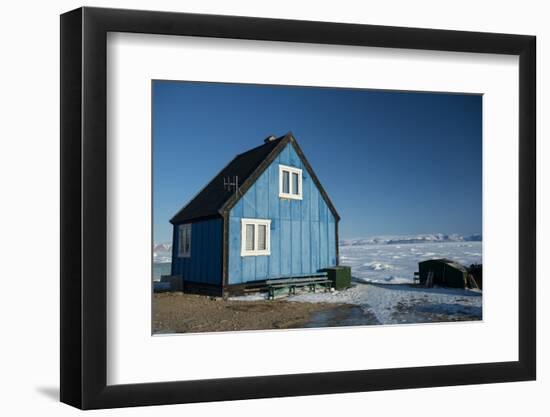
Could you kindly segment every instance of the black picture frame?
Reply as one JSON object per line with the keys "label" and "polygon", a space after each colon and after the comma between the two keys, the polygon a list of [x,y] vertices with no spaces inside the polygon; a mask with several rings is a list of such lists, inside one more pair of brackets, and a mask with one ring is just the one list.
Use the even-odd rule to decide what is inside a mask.
{"label": "black picture frame", "polygon": [[[536,115],[536,38],[532,36],[304,21],[163,12],[92,8],[84,7],[61,15],[61,214],[61,401],[82,409],[89,409],[308,395],[532,380],[536,379]],[[108,32],[122,32],[328,44],[517,55],[519,62],[519,361],[507,362],[265,376],[107,386],[107,313],[106,308],[107,180],[106,41]]]}

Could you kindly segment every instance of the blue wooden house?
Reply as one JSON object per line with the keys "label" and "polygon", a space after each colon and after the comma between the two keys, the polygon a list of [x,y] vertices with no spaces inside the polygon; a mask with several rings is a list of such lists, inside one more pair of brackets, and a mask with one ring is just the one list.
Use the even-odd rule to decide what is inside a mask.
{"label": "blue wooden house", "polygon": [[246,289],[260,288],[267,280],[311,277],[321,269],[338,265],[338,222],[340,217],[294,137],[290,133],[280,138],[269,136],[262,145],[238,155],[230,162],[186,205],[169,221],[173,224],[172,275],[183,277],[184,291],[223,295],[241,293]]}

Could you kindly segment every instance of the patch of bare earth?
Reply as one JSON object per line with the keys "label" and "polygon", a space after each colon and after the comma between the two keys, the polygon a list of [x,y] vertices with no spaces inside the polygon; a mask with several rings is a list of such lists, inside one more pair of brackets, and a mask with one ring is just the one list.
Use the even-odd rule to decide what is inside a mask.
{"label": "patch of bare earth", "polygon": [[175,292],[177,293],[167,293],[153,294],[153,333],[186,333],[249,330],[259,330],[301,328],[306,327],[316,313],[325,312],[329,313],[348,309],[354,307],[347,305],[328,303],[312,303],[290,302],[285,300],[263,301],[237,301]]}

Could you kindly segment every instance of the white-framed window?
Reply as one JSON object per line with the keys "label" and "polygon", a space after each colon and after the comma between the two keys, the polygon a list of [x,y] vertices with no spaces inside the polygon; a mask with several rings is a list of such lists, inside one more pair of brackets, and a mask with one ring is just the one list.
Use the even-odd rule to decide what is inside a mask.
{"label": "white-framed window", "polygon": [[271,220],[267,219],[241,219],[241,256],[251,256],[270,255],[270,232]]}
{"label": "white-framed window", "polygon": [[302,170],[298,168],[284,165],[279,165],[279,198],[296,199],[302,200]]}
{"label": "white-framed window", "polygon": [[178,247],[178,257],[183,258],[187,258],[191,256],[191,224],[184,224],[179,226],[179,231],[178,238],[179,236]]}

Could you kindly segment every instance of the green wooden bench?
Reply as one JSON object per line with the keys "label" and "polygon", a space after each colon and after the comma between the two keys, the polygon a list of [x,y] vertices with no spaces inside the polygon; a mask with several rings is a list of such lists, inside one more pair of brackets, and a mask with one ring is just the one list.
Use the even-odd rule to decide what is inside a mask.
{"label": "green wooden bench", "polygon": [[323,286],[325,292],[330,289],[332,281],[328,279],[326,273],[318,273],[300,277],[285,279],[267,280],[266,284],[268,291],[268,299],[275,299],[275,292],[278,290],[288,288],[288,295],[296,294],[296,288],[301,288],[308,287],[310,291],[315,292],[317,284]]}

